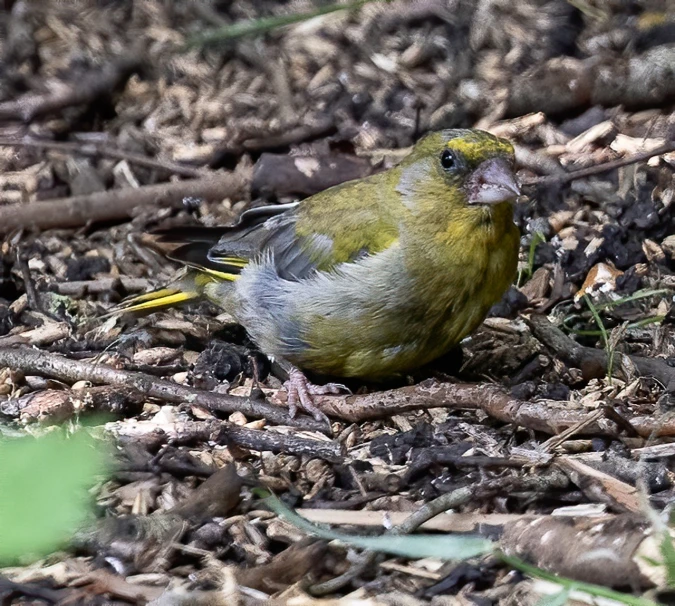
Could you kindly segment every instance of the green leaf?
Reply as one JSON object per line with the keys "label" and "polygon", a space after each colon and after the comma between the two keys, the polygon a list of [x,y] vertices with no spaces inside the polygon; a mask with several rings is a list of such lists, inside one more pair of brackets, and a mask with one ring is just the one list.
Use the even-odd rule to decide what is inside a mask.
{"label": "green leaf", "polygon": [[273,511],[297,527],[306,532],[328,540],[338,540],[344,543],[365,549],[383,552],[407,558],[418,558],[433,557],[445,560],[462,560],[486,554],[492,552],[496,546],[490,541],[479,536],[461,535],[406,535],[366,536],[350,535],[329,530],[319,527],[307,521],[289,508],[275,496],[266,491],[258,490],[254,492],[262,497],[266,505]]}
{"label": "green leaf", "polygon": [[569,599],[572,588],[565,588],[557,593],[547,596],[543,597],[537,602],[536,606],[564,606]]}
{"label": "green leaf", "polygon": [[508,556],[502,552],[496,550],[495,554],[501,561],[514,568],[533,578],[559,584],[563,588],[571,592],[575,591],[579,591],[594,597],[605,598],[619,602],[628,606],[660,606],[657,602],[645,598],[633,596],[633,595],[616,591],[606,587],[578,581],[564,577],[562,577],[529,564],[518,558],[513,556]]}
{"label": "green leaf", "polygon": [[188,40],[188,47],[201,46],[217,43],[231,42],[247,36],[261,35],[269,31],[311,19],[320,16],[339,11],[355,9],[375,0],[357,0],[346,4],[332,4],[320,7],[313,11],[302,13],[267,17],[239,22],[196,35]]}
{"label": "green leaf", "polygon": [[51,552],[65,544],[73,533],[86,519],[90,512],[90,500],[86,491],[94,484],[96,475],[105,472],[106,450],[82,430],[68,437],[62,432],[55,432],[40,438],[0,439],[0,565],[7,565],[15,562],[19,559],[36,558]]}
{"label": "green leaf", "polygon": [[666,529],[662,534],[662,542],[661,540],[660,550],[663,557],[666,568],[667,576],[667,587],[671,588],[675,587],[675,548],[672,539],[668,530]]}

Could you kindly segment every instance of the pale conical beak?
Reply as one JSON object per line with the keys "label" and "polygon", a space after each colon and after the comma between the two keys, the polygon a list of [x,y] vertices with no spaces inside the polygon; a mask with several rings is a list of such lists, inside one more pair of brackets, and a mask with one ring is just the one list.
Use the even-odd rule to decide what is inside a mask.
{"label": "pale conical beak", "polygon": [[521,192],[512,168],[504,158],[492,158],[481,163],[468,178],[465,187],[469,204],[495,204],[511,200],[519,196]]}

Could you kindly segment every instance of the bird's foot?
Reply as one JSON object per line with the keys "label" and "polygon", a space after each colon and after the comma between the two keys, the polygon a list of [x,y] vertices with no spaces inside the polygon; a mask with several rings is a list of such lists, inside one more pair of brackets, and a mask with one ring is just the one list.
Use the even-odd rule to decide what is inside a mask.
{"label": "bird's foot", "polygon": [[352,393],[347,387],[341,384],[333,383],[328,383],[324,385],[318,385],[311,383],[303,373],[298,369],[294,367],[289,370],[289,379],[284,384],[288,397],[287,401],[289,409],[289,413],[292,418],[296,416],[298,407],[314,417],[317,421],[325,423],[330,426],[329,418],[318,408],[314,402],[313,395],[325,395],[332,394],[336,395],[342,392]]}

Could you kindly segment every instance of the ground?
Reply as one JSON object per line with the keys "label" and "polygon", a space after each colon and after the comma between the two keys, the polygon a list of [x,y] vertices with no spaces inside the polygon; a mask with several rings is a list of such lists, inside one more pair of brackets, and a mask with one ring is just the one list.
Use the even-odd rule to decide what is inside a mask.
{"label": "ground", "polygon": [[[661,541],[673,497],[675,358],[672,305],[675,283],[675,142],[675,11],[664,1],[462,0],[374,1],[336,12],[308,1],[256,2],[128,0],[5,0],[0,10],[0,410],[5,439],[79,428],[115,442],[115,466],[91,491],[96,513],[61,552],[0,570],[0,593],[7,604],[381,604],[534,603],[558,587],[535,579],[542,570],[621,591],[626,599],[668,601]],[[247,207],[292,201],[394,165],[425,132],[458,126],[483,128],[514,142],[523,192],[514,213],[522,235],[518,279],[481,328],[446,358],[397,383],[351,385],[353,393],[317,400],[331,420],[330,430],[304,415],[291,419],[283,406],[282,376],[226,312],[204,303],[139,317],[105,316],[121,299],[170,282],[177,268],[149,245],[147,233],[160,226],[231,223]],[[540,572],[493,554],[456,561],[450,557],[403,558],[315,538],[274,514],[254,488],[265,486],[310,520],[351,534],[478,533]],[[284,27],[266,18],[325,12]]]}

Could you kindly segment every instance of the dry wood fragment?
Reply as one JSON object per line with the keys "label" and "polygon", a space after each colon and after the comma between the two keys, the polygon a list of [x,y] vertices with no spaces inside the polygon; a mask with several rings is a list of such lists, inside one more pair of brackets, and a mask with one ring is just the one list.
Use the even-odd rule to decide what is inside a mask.
{"label": "dry wood fragment", "polygon": [[[100,386],[73,390],[55,390],[51,389],[30,393],[23,396],[15,403],[21,422],[28,423],[37,421],[52,424],[62,422],[78,414],[97,414],[121,416],[132,416],[141,412],[143,401],[142,395],[132,388],[121,387]],[[13,405],[11,400],[0,408],[7,415],[7,408]]]}
{"label": "dry wood fragment", "polygon": [[176,514],[186,519],[199,520],[214,517],[224,517],[237,507],[240,501],[240,490],[243,482],[237,473],[234,464],[229,464],[217,471],[208,478],[188,497],[170,510],[170,514]]}
{"label": "dry wood fragment", "polygon": [[251,188],[253,192],[268,196],[311,195],[343,182],[365,177],[372,172],[372,165],[367,159],[347,154],[328,154],[309,156],[263,153],[254,167]]}
{"label": "dry wood fragment", "polygon": [[651,108],[670,102],[675,96],[675,80],[672,76],[672,66],[675,61],[675,44],[664,44],[639,54],[617,60],[599,61],[594,57],[582,60],[569,57],[556,57],[538,64],[513,79],[506,108],[506,114],[513,117],[534,112],[542,112],[546,114],[555,114],[598,105],[608,107],[623,105],[632,109]]}
{"label": "dry wood fragment", "polygon": [[621,512],[639,513],[641,510],[639,494],[637,489],[605,473],[591,467],[579,460],[568,456],[563,456],[556,460],[555,465],[570,477],[571,481],[575,484],[594,502],[599,502],[607,504]]}
{"label": "dry wood fragment", "polygon": [[24,345],[46,346],[69,336],[71,331],[70,327],[64,322],[45,321],[43,325],[33,329],[19,333],[7,335],[0,338],[0,347],[23,344]]}
{"label": "dry wood fragment", "polygon": [[[429,380],[417,385],[385,391],[366,394],[317,397],[316,402],[324,413],[354,422],[383,417],[427,408],[448,408],[458,410],[480,410],[501,421],[552,434],[556,434],[580,423],[585,423],[589,413],[583,410],[571,409],[568,402],[548,401],[527,402],[514,398],[500,386],[488,384],[455,384]],[[585,428],[590,434],[616,435],[616,425],[605,419],[599,419]]]}
{"label": "dry wood fragment", "polygon": [[136,292],[148,290],[150,287],[150,283],[147,279],[141,278],[131,278],[123,276],[118,278],[103,278],[92,280],[53,283],[48,285],[48,290],[56,292],[62,295],[82,297],[87,294],[94,294],[109,293],[119,288],[129,292]]}
{"label": "dry wood fragment", "polygon": [[297,543],[293,544],[277,555],[268,563],[250,568],[238,568],[235,572],[237,582],[241,585],[270,593],[276,592],[284,587],[301,581],[304,576],[313,570],[321,567],[326,553],[327,547],[325,542],[312,539],[306,539]]}
{"label": "dry wood fragment", "polygon": [[526,516],[505,526],[500,544],[506,555],[515,555],[536,566],[576,580],[612,587],[651,587],[654,583],[646,574],[647,565],[643,557],[648,553],[653,555],[654,538],[648,534],[648,523],[641,517],[627,514],[613,517],[591,518],[571,518],[560,516],[546,516],[542,517]]}
{"label": "dry wood fragment", "polygon": [[275,132],[270,132],[262,135],[259,131],[255,133],[243,133],[231,144],[216,151],[213,159],[209,162],[209,166],[218,165],[222,157],[229,154],[238,156],[247,152],[260,152],[302,143],[328,135],[335,130],[335,119],[331,116],[325,116],[310,124],[305,124]]}
{"label": "dry wood fragment", "polygon": [[233,443],[241,447],[260,452],[264,451],[281,452],[300,456],[304,455],[322,459],[334,463],[342,462],[346,454],[342,445],[333,441],[309,439],[290,434],[283,434],[278,432],[255,430],[234,425],[224,426],[216,439],[221,443]]}
{"label": "dry wood fragment", "polygon": [[100,192],[92,194],[23,204],[16,204],[0,208],[0,233],[6,233],[17,228],[44,229],[62,227],[78,227],[91,223],[116,220],[131,217],[136,208],[151,205],[180,207],[186,197],[213,199],[238,198],[244,196],[247,190],[249,181],[248,171],[236,171],[231,173],[216,174],[206,178]]}

